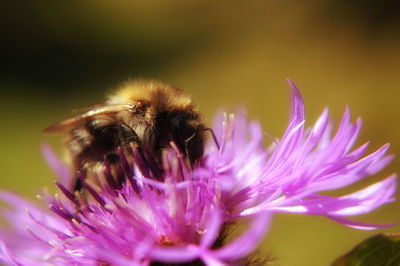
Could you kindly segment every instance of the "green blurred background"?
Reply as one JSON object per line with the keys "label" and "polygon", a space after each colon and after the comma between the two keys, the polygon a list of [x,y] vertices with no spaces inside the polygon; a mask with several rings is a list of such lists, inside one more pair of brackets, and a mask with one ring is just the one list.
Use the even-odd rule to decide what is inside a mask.
{"label": "green blurred background", "polygon": [[[347,103],[351,106],[353,117],[363,116],[364,125],[359,144],[371,139],[370,152],[387,142],[392,143],[391,153],[400,154],[399,96],[400,44],[400,1],[323,0],[297,1],[170,1],[93,1],[3,1],[0,5],[1,57],[0,86],[1,136],[0,141],[1,187],[13,190],[31,198],[44,186],[54,189],[53,181],[55,177],[42,158],[39,147],[44,140],[59,144],[60,138],[44,137],[41,132],[47,126],[72,114],[70,110],[102,101],[105,94],[128,79],[138,77],[157,79],[183,87],[200,106],[209,122],[221,106],[232,108],[237,104],[246,104],[250,118],[260,120],[265,131],[278,138],[282,135],[287,124],[289,107],[287,78],[291,78],[302,92],[306,106],[307,125],[311,126],[325,106],[329,106],[333,119],[339,120]],[[276,259],[275,263],[281,265],[328,265],[333,259],[347,251],[358,242],[375,232],[357,231],[320,217],[293,215],[277,215],[262,248]],[[358,218],[371,222],[395,222],[400,220],[399,202]],[[339,195],[372,183],[394,172],[399,172],[399,158],[395,160],[384,172],[350,188],[333,193]],[[384,231],[400,231],[399,226]]]}

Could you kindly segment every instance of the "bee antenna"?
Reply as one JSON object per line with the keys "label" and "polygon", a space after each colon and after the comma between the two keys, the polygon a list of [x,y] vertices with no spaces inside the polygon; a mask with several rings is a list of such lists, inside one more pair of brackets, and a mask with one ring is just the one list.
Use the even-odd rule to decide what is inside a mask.
{"label": "bee antenna", "polygon": [[220,147],[220,146],[215,134],[212,128],[206,128],[203,130],[208,131],[211,133],[211,134],[216,145],[219,151]]}
{"label": "bee antenna", "polygon": [[188,159],[190,163],[191,168],[193,171],[193,163],[190,157],[188,156],[190,155],[189,152],[188,143],[195,137],[196,133],[193,134],[189,137],[186,139],[185,139],[184,143],[186,158],[188,158]]}
{"label": "bee antenna", "polygon": [[195,137],[196,133],[193,134],[189,137],[186,139],[185,139],[184,143],[185,141],[185,145],[186,145]]}

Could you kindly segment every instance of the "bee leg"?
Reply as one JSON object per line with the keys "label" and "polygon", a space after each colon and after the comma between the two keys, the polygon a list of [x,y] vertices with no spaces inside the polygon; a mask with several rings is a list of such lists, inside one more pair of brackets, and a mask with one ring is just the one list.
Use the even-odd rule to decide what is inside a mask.
{"label": "bee leg", "polygon": [[123,136],[122,135],[123,140],[121,142],[122,146],[124,146],[129,147],[132,142],[133,144],[138,151],[142,159],[146,162],[145,149],[138,135],[135,130],[125,123],[122,123],[121,128],[123,129],[121,129]]}
{"label": "bee leg", "polygon": [[74,187],[74,191],[81,191],[83,188],[83,184],[80,178],[76,178],[76,181]]}
{"label": "bee leg", "polygon": [[219,151],[220,147],[219,143],[212,128],[206,128],[203,130],[209,131],[211,134],[216,145]]}
{"label": "bee leg", "polygon": [[120,134],[119,139],[120,137],[120,147],[130,147],[131,142],[139,152],[140,156],[144,159],[145,159],[143,147],[142,143],[138,135],[134,129],[127,124],[122,122],[119,128]]}
{"label": "bee leg", "polygon": [[142,145],[141,141],[138,135],[133,128],[132,128],[127,124],[122,122],[120,132],[121,130],[121,144],[125,145],[129,145],[131,142],[138,146],[139,149],[140,147],[141,149]]}
{"label": "bee leg", "polygon": [[145,163],[147,166],[146,152],[146,148],[142,143],[138,135],[134,129],[127,124],[122,122],[121,126],[121,130],[122,134],[121,139],[122,137],[121,143],[121,147],[125,146],[126,147],[130,147],[130,143],[131,145],[132,143],[137,150],[138,151],[141,158]]}
{"label": "bee leg", "polygon": [[75,173],[75,178],[74,191],[77,191],[81,193],[82,194],[86,194],[83,182],[81,178],[81,176],[86,177],[87,173],[87,165],[81,166],[83,167],[77,168],[80,170],[76,170]]}
{"label": "bee leg", "polygon": [[82,193],[84,190],[84,186],[82,181],[78,173],[79,172],[82,174],[80,175],[86,176],[87,171],[87,163],[81,163],[81,158],[80,160],[76,160],[76,161],[74,164],[73,171],[75,175],[75,180],[73,188],[73,191],[77,191]]}

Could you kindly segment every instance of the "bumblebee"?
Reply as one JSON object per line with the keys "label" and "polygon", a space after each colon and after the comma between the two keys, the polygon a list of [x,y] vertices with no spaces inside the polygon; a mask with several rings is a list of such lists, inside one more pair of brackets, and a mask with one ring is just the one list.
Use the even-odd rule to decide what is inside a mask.
{"label": "bumblebee", "polygon": [[[73,171],[79,171],[84,174],[98,167],[104,167],[104,157],[117,172],[117,176],[122,174],[119,164],[118,147],[125,151],[129,150],[130,144],[134,143],[140,149],[146,149],[161,168],[163,150],[170,146],[170,141],[174,142],[191,165],[202,157],[204,149],[207,128],[197,107],[187,95],[183,93],[181,89],[158,82],[152,81],[137,81],[127,83],[108,96],[105,102],[87,108],[85,112],[57,123],[44,130],[45,133],[64,133],[67,155]],[[82,184],[78,178],[74,190],[82,189]]]}

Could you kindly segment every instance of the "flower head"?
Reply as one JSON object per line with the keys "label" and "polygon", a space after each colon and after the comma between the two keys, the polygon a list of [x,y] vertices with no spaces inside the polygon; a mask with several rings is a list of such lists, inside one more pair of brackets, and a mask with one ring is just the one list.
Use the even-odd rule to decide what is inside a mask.
{"label": "flower head", "polygon": [[[230,116],[220,115],[217,120],[214,129],[219,145],[210,142],[201,161],[190,167],[184,159],[176,146],[171,142],[172,148],[164,151],[161,170],[150,156],[143,156],[132,144],[129,156],[119,151],[121,166],[124,170],[125,180],[120,184],[116,184],[107,161],[104,162],[104,170],[96,172],[97,180],[88,180],[78,173],[85,189],[85,195],[72,191],[71,185],[74,178],[58,160],[49,147],[45,146],[44,153],[50,164],[61,178],[56,184],[61,192],[53,196],[45,192],[40,198],[50,211],[40,208],[16,195],[1,191],[1,198],[12,208],[3,208],[3,217],[12,225],[0,231],[1,247],[0,260],[5,263],[18,265],[47,264],[67,265],[71,264],[86,265],[143,265],[193,262],[211,265],[239,264],[253,251],[268,229],[273,212],[285,212],[321,215],[351,227],[362,229],[373,229],[386,226],[349,220],[347,216],[363,214],[393,200],[397,181],[394,175],[354,193],[338,197],[323,196],[320,192],[340,188],[351,184],[379,171],[390,162],[392,156],[387,156],[388,144],[373,153],[363,157],[368,144],[352,149],[361,127],[361,119],[351,125],[348,107],[336,133],[332,138],[327,108],[312,128],[305,129],[304,105],[300,94],[293,83],[289,81],[292,91],[291,115],[288,128],[280,141],[274,140],[270,147],[266,147],[263,142],[264,135],[258,123],[249,122],[242,111]],[[250,222],[247,230],[230,242],[223,242],[221,231],[240,217],[248,217]]]}

